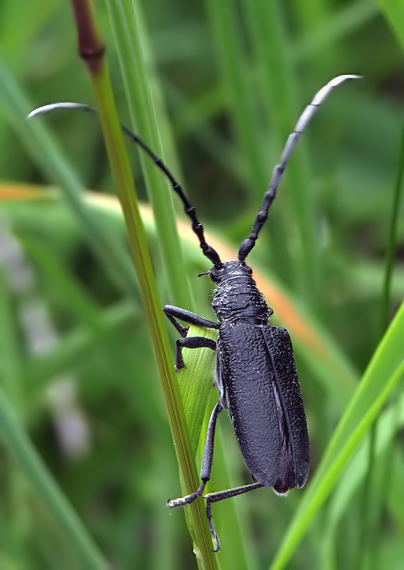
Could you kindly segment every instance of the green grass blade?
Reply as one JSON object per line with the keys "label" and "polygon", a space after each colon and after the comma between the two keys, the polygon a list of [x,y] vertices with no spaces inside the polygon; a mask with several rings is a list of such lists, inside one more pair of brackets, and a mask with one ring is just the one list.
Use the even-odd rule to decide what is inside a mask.
{"label": "green grass blade", "polygon": [[[270,2],[259,0],[245,0],[244,7],[247,21],[250,25],[250,39],[256,55],[256,60],[260,62],[259,75],[262,99],[265,111],[277,144],[278,155],[299,114],[303,109],[297,95],[299,89],[296,83],[294,70],[288,46],[288,40],[281,8],[281,3],[277,0]],[[294,238],[296,251],[289,262],[294,265],[294,281],[298,283],[304,296],[311,306],[315,307],[319,297],[318,292],[319,288],[318,241],[315,234],[316,228],[313,199],[313,184],[310,180],[306,146],[302,145],[293,156],[288,167],[286,186],[287,186],[287,199],[292,204],[293,221],[288,221],[289,226],[293,227],[295,232]]]}
{"label": "green grass blade", "polygon": [[[150,70],[146,74],[145,61],[150,61],[151,56],[143,52],[147,49],[146,32],[139,6],[128,0],[111,1],[107,0],[107,4],[124,82],[131,119],[134,129],[156,153],[162,156],[161,140],[155,108],[151,96],[149,81]],[[172,188],[153,162],[141,152],[141,162],[156,221],[158,242],[169,285],[171,303],[192,309],[192,299],[189,284],[184,271],[184,261],[176,228]]]}
{"label": "green grass blade", "polygon": [[122,246],[122,240],[116,238],[86,206],[82,200],[81,193],[82,188],[76,176],[65,160],[56,143],[39,120],[25,120],[32,108],[14,79],[6,67],[0,63],[0,101],[4,113],[15,128],[28,152],[33,158],[49,180],[53,180],[63,192],[63,197],[74,213],[76,218],[85,237],[106,270],[120,289],[126,291],[135,287],[134,273],[127,255]]}
{"label": "green grass blade", "polygon": [[[357,567],[363,567],[364,561],[367,554],[372,553],[371,557],[375,556],[378,550],[379,538],[377,531],[377,521],[378,517],[377,513],[376,502],[372,500],[371,495],[372,491],[375,467],[375,451],[379,428],[377,419],[372,427],[370,435],[369,456],[368,472],[363,491],[363,501],[361,517],[362,533],[359,541],[357,557]],[[402,136],[396,184],[394,189],[393,204],[390,221],[389,234],[387,245],[385,276],[383,285],[381,309],[381,335],[387,329],[389,318],[389,308],[391,301],[391,286],[397,238],[397,231],[400,199],[402,188],[402,182],[404,170],[404,130]],[[391,474],[392,464],[386,464],[385,471],[385,477],[386,481],[391,480]],[[371,516],[370,509],[371,504],[372,506],[373,516]],[[389,454],[393,454],[392,448]]]}
{"label": "green grass blade", "polygon": [[402,1],[390,0],[378,0],[377,3],[379,7],[385,18],[395,34],[402,48],[404,48],[404,5]]}
{"label": "green grass blade", "polygon": [[[340,521],[345,512],[349,510],[353,498],[358,492],[366,475],[368,460],[368,446],[364,445],[355,456],[340,481],[332,496],[327,513],[327,525],[323,536],[322,543],[324,555],[324,560],[328,562],[328,566],[331,566],[330,560],[335,556],[335,535]],[[375,458],[378,459],[391,445],[397,432],[404,423],[404,395],[400,395],[380,416],[375,452]],[[386,488],[383,483],[380,490]],[[400,413],[397,417],[397,411]],[[390,490],[391,486],[387,488]]]}
{"label": "green grass blade", "polygon": [[55,377],[75,368],[92,350],[105,344],[110,346],[111,338],[120,331],[128,329],[130,325],[134,324],[136,317],[140,317],[140,312],[134,307],[132,302],[124,301],[112,306],[98,314],[97,328],[81,325],[64,335],[58,344],[44,355],[32,357],[24,366],[24,376],[29,378],[30,382],[26,388],[26,394],[28,399],[43,393],[44,389],[52,382]]}
{"label": "green grass blade", "polygon": [[357,390],[341,420],[317,470],[290,525],[287,533],[273,561],[272,568],[282,568],[290,558],[313,518],[331,492],[339,476],[348,463],[353,453],[368,431],[392,391],[400,380],[404,372],[404,365],[402,353],[402,340],[404,336],[404,305],[402,305],[372,359]]}
{"label": "green grass blade", "polygon": [[0,267],[0,313],[1,317],[0,338],[0,377],[2,380],[1,384],[5,392],[15,408],[20,411],[23,401],[21,362],[18,345],[18,331],[12,313],[12,304],[9,289],[3,268]]}
{"label": "green grass blade", "polygon": [[229,0],[216,1],[212,0],[208,1],[211,23],[215,37],[228,100],[232,113],[232,117],[243,154],[246,158],[250,185],[257,199],[261,200],[268,177],[268,171],[262,158],[262,152],[257,135],[258,119],[254,105],[251,86],[248,71],[248,65],[243,47],[243,40],[237,17]]}
{"label": "green grass blade", "polygon": [[293,4],[294,10],[296,14],[295,16],[301,28],[304,29],[311,30],[320,25],[322,21],[326,20],[331,8],[330,3],[324,0],[311,0],[303,4],[297,0]]}
{"label": "green grass blade", "polygon": [[[213,351],[207,348],[196,350],[184,349],[183,351],[186,367],[177,373],[178,381],[180,385],[189,434],[194,453],[196,453],[197,446],[200,438],[202,425],[205,414],[210,393],[212,389],[212,376],[214,368],[215,355]],[[191,326],[188,334],[190,337],[197,336],[208,338],[215,340],[217,336],[217,332],[210,329],[204,329],[195,326]],[[195,376],[198,381],[195,381]]]}
{"label": "green grass blade", "polygon": [[61,528],[70,541],[71,547],[75,550],[84,570],[105,570],[108,566],[86,529],[56,484],[30,442],[24,431],[21,427],[9,402],[4,393],[0,393],[0,435],[22,468],[34,489],[53,515],[56,522]]}
{"label": "green grass blade", "polygon": [[382,303],[381,328],[382,332],[386,330],[389,320],[389,309],[391,298],[391,287],[394,264],[395,253],[397,245],[397,237],[400,202],[402,191],[402,187],[404,171],[404,129],[402,135],[397,178],[394,191],[393,202],[389,230],[389,234],[387,246],[385,277],[383,286]]}
{"label": "green grass blade", "polygon": [[[182,490],[185,495],[194,491],[198,484],[197,472],[186,423],[182,400],[177,380],[174,376],[168,338],[163,322],[162,311],[145,232],[140,215],[133,179],[114,100],[109,75],[103,55],[104,51],[98,36],[97,25],[92,13],[90,1],[79,4],[74,4],[79,50],[88,69],[98,107],[110,164],[118,196],[124,216],[132,258],[135,268],[162,386],[178,460]],[[200,498],[188,506],[189,526],[194,542],[194,550],[199,566],[213,570],[217,567],[215,557],[212,551],[212,541],[203,507],[203,502]],[[87,53],[98,54],[95,59],[88,59]]]}
{"label": "green grass blade", "polygon": [[[125,85],[129,110],[134,127],[157,152],[161,154],[160,134],[156,115],[162,116],[162,110],[157,114],[151,97],[150,78],[152,72],[150,68],[151,55],[145,26],[139,3],[123,0],[119,2],[107,2],[108,9]],[[153,208],[156,225],[156,232],[161,254],[168,278],[170,295],[170,302],[193,310],[194,305],[188,282],[181,245],[178,238],[172,202],[173,191],[151,160],[142,156],[142,164]],[[211,387],[211,371],[213,367],[213,354],[208,349],[199,351],[190,351],[186,369],[177,375],[182,397],[192,449],[196,449]],[[191,328],[191,333],[212,338],[212,332]],[[144,68],[149,62],[149,70]]]}
{"label": "green grass blade", "polygon": [[300,62],[314,60],[321,50],[325,51],[328,47],[336,44],[351,34],[356,32],[366,24],[377,17],[378,13],[378,9],[376,5],[367,0],[363,0],[345,6],[325,20],[319,26],[314,29],[307,30],[292,49],[292,54],[294,62]]}

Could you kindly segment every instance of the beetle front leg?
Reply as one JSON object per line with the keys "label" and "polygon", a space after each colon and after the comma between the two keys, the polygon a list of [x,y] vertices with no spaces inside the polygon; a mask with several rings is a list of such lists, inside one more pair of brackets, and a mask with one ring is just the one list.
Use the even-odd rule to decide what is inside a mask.
{"label": "beetle front leg", "polygon": [[187,310],[177,307],[169,305],[165,305],[163,309],[164,313],[182,337],[186,337],[189,327],[184,327],[179,323],[177,319],[179,319],[189,324],[199,326],[203,328],[212,328],[216,329],[219,328],[219,324],[199,316]]}

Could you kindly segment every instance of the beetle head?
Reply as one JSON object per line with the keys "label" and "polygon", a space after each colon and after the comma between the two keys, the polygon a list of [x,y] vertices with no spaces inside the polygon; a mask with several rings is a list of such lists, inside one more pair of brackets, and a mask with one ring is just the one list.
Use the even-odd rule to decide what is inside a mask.
{"label": "beetle head", "polygon": [[247,277],[251,277],[252,273],[252,269],[243,261],[236,260],[234,261],[222,262],[213,266],[209,273],[211,279],[214,283],[219,284],[230,279]]}

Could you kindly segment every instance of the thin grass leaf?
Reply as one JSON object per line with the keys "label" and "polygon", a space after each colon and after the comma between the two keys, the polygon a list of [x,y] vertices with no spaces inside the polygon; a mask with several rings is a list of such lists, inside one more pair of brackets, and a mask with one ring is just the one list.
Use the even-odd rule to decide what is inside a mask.
{"label": "thin grass leaf", "polygon": [[0,64],[0,100],[6,117],[11,121],[19,135],[24,146],[43,171],[48,179],[54,181],[62,192],[66,202],[73,211],[86,239],[107,272],[120,289],[126,291],[135,287],[134,274],[127,255],[122,246],[122,241],[118,239],[102,225],[101,221],[88,210],[81,198],[81,186],[73,171],[68,165],[56,143],[39,120],[25,120],[32,108],[18,85],[6,67]]}
{"label": "thin grass leaf", "polygon": [[[353,497],[357,494],[360,487],[366,475],[368,464],[368,445],[365,444],[358,452],[346,470],[332,496],[329,507],[327,510],[327,521],[323,537],[321,542],[324,555],[324,567],[333,568],[332,559],[336,557],[335,548],[335,536],[341,519],[351,506]],[[382,454],[390,447],[393,440],[399,429],[404,423],[404,396],[400,395],[380,416],[375,449],[375,458],[379,459]],[[386,487],[383,483],[379,491]],[[393,467],[393,461],[390,466]]]}
{"label": "thin grass leaf", "polygon": [[69,540],[71,546],[79,560],[83,569],[94,570],[105,570],[108,566],[107,562],[103,557],[82,523],[54,481],[20,425],[10,404],[5,394],[0,392],[0,435],[20,465],[35,491],[53,515],[55,523],[59,525]]}
{"label": "thin grass leaf", "polygon": [[59,290],[66,299],[66,309],[79,320],[83,321],[96,332],[101,329],[99,308],[94,300],[88,294],[81,285],[76,278],[66,271],[66,267],[61,259],[57,258],[52,249],[43,247],[45,244],[34,238],[27,240],[22,237],[21,242],[24,248],[35,263],[39,270],[43,272],[45,278],[51,283],[54,288]]}
{"label": "thin grass leaf", "polygon": [[378,9],[376,5],[368,0],[363,0],[345,6],[335,13],[326,18],[314,29],[307,30],[292,49],[292,57],[295,62],[309,61],[311,59],[315,59],[318,53],[327,49],[330,45],[334,45],[338,42],[342,41],[345,37],[356,32],[378,16]]}
{"label": "thin grass leaf", "polygon": [[[147,48],[146,31],[139,6],[128,0],[108,1],[107,5],[125,86],[127,101],[132,123],[135,130],[155,152],[162,155],[161,140],[155,107],[151,97],[151,90],[149,86],[149,77],[151,69],[145,70],[145,60],[150,61],[151,56],[143,53]],[[148,157],[141,153],[140,158],[157,225],[158,242],[169,285],[171,302],[192,309],[192,300],[190,287],[184,271],[184,263],[175,223],[175,216],[173,204],[173,192],[167,181],[157,167]],[[163,112],[160,106],[158,115],[160,119]]]}
{"label": "thin grass leaf", "polygon": [[404,333],[404,305],[402,305],[385,335],[370,363],[326,450],[315,475],[312,479],[295,516],[290,525],[287,533],[272,563],[271,568],[282,568],[292,555],[311,521],[331,492],[339,476],[348,463],[356,448],[363,439],[389,396],[400,380],[404,372],[404,363],[402,353],[402,340]]}
{"label": "thin grass leaf", "polygon": [[[161,104],[157,114],[151,96],[150,79],[156,80],[151,68],[151,56],[147,33],[140,5],[124,0],[120,2],[107,2],[111,23],[120,60],[121,68],[125,83],[128,104],[132,121],[138,131],[161,153],[160,136],[157,115],[162,116]],[[170,302],[193,309],[194,305],[187,277],[181,244],[178,238],[172,201],[173,191],[154,164],[147,156],[142,162],[156,222],[156,231],[163,261],[168,276],[170,295]],[[207,356],[209,350],[191,351],[186,370],[177,375],[182,397],[192,448],[196,450],[211,385],[211,377],[210,372],[213,367],[213,355]],[[210,331],[193,331],[198,336],[212,337]],[[210,366],[205,366],[208,359]],[[145,69],[148,61],[150,65]]]}
{"label": "thin grass leaf", "polygon": [[208,3],[212,29],[215,36],[219,58],[224,79],[224,89],[226,89],[227,99],[232,110],[232,117],[243,154],[246,158],[250,185],[257,198],[261,199],[268,174],[267,169],[262,159],[262,152],[257,137],[258,117],[254,105],[248,70],[248,64],[243,46],[243,39],[237,16],[229,0],[218,2],[211,0]]}
{"label": "thin grass leaf", "polygon": [[2,380],[1,384],[5,392],[15,408],[21,413],[23,401],[21,361],[20,355],[19,344],[17,340],[19,336],[12,313],[12,301],[10,291],[3,268],[0,265],[0,313],[1,317],[0,338],[0,377]]}
{"label": "thin grass leaf", "polygon": [[[260,63],[259,72],[259,84],[266,117],[274,137],[278,151],[282,147],[298,116],[300,102],[296,95],[299,91],[289,51],[286,31],[280,3],[276,0],[272,2],[264,2],[260,0],[244,1],[244,9],[250,33],[249,35],[256,59]],[[319,285],[318,244],[315,234],[316,227],[313,200],[313,184],[310,180],[307,153],[304,146],[294,156],[288,167],[288,199],[293,206],[293,222],[289,219],[288,226],[294,228],[294,242],[295,254],[288,260],[293,268],[293,282],[298,283],[303,295],[314,309],[319,299],[318,291]],[[282,243],[279,234],[276,241]]]}
{"label": "thin grass leaf", "polygon": [[391,294],[392,278],[394,266],[394,262],[398,238],[398,224],[400,207],[400,203],[402,192],[404,169],[404,129],[402,135],[396,184],[395,184],[392,208],[389,229],[389,234],[387,246],[385,276],[383,288],[381,315],[381,329],[382,333],[386,330],[389,320],[389,309],[391,301]]}
{"label": "thin grass leaf", "polygon": [[[198,481],[195,463],[189,438],[182,401],[177,381],[173,374],[172,361],[162,315],[161,307],[144,228],[141,220],[128,157],[125,149],[121,127],[118,118],[109,77],[104,58],[104,51],[98,35],[97,25],[93,16],[90,1],[81,3],[73,2],[73,6],[78,36],[79,51],[87,67],[96,99],[109,159],[124,217],[128,234],[128,239],[151,336],[155,357],[159,371],[179,466],[182,490],[185,495],[195,491]],[[215,570],[217,566],[211,546],[212,540],[201,500],[197,500],[188,506],[189,527],[194,543],[194,551],[199,567]],[[88,58],[88,53],[95,54],[96,58]]]}
{"label": "thin grass leaf", "polygon": [[298,0],[293,3],[297,21],[302,29],[311,30],[315,27],[319,26],[330,14],[330,3],[324,0],[311,0],[304,4],[300,3]]}
{"label": "thin grass leaf", "polygon": [[391,0],[378,0],[377,3],[382,13],[395,34],[402,48],[404,48],[404,30],[403,26],[404,22],[404,6],[401,1]]}
{"label": "thin grass leaf", "polygon": [[[358,542],[357,563],[358,568],[364,567],[364,561],[367,555],[373,558],[378,550],[379,538],[377,531],[377,522],[382,513],[377,513],[377,509],[371,496],[372,490],[375,466],[375,455],[376,441],[378,437],[378,418],[372,427],[370,435],[368,471],[363,491],[363,500],[360,522],[362,529],[361,535]],[[387,329],[389,318],[389,307],[391,303],[391,286],[395,252],[397,245],[397,234],[399,207],[402,188],[402,182],[404,170],[404,130],[402,136],[397,177],[394,191],[392,211],[391,215],[386,257],[385,279],[383,285],[381,309],[381,335]],[[385,471],[385,477],[386,481],[391,479],[391,475],[392,463],[386,464]],[[372,504],[373,518],[370,514],[370,505]],[[394,451],[390,449],[390,455]]]}
{"label": "thin grass leaf", "polygon": [[24,377],[29,378],[30,381],[26,388],[26,393],[28,400],[42,393],[45,388],[52,382],[53,378],[75,368],[94,348],[99,348],[105,343],[110,345],[110,338],[119,332],[128,328],[140,316],[140,312],[136,310],[132,302],[123,301],[99,313],[97,329],[81,325],[64,335],[59,343],[51,350],[47,351],[45,355],[33,357],[27,361],[24,367]]}
{"label": "thin grass leaf", "polygon": [[[181,387],[181,393],[186,417],[190,440],[195,454],[201,434],[202,425],[205,414],[210,393],[212,389],[212,380],[214,373],[214,366],[215,356],[212,350],[206,348],[196,350],[184,349],[183,351],[186,367],[178,372],[177,376]],[[209,329],[203,329],[192,325],[189,330],[188,336],[192,337],[197,336],[215,340],[217,336],[217,332]],[[197,375],[198,383],[194,382]]]}

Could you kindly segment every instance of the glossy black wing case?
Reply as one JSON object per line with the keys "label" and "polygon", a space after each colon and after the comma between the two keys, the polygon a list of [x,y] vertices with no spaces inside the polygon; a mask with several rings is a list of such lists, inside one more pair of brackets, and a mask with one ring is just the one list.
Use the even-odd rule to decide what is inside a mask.
{"label": "glossy black wing case", "polygon": [[224,397],[228,406],[234,428],[246,465],[255,479],[267,487],[272,487],[281,494],[291,488],[303,486],[307,479],[309,468],[309,446],[307,428],[302,398],[295,368],[292,345],[287,331],[281,327],[252,325],[247,323],[231,324],[222,323],[218,345],[219,368],[225,393]]}
{"label": "glossy black wing case", "polygon": [[270,326],[262,328],[264,337],[275,369],[275,378],[288,434],[290,451],[294,469],[294,486],[299,488],[304,486],[308,478],[310,465],[310,452],[307,425],[303,401],[295,365],[293,347],[288,331],[281,327]]}

